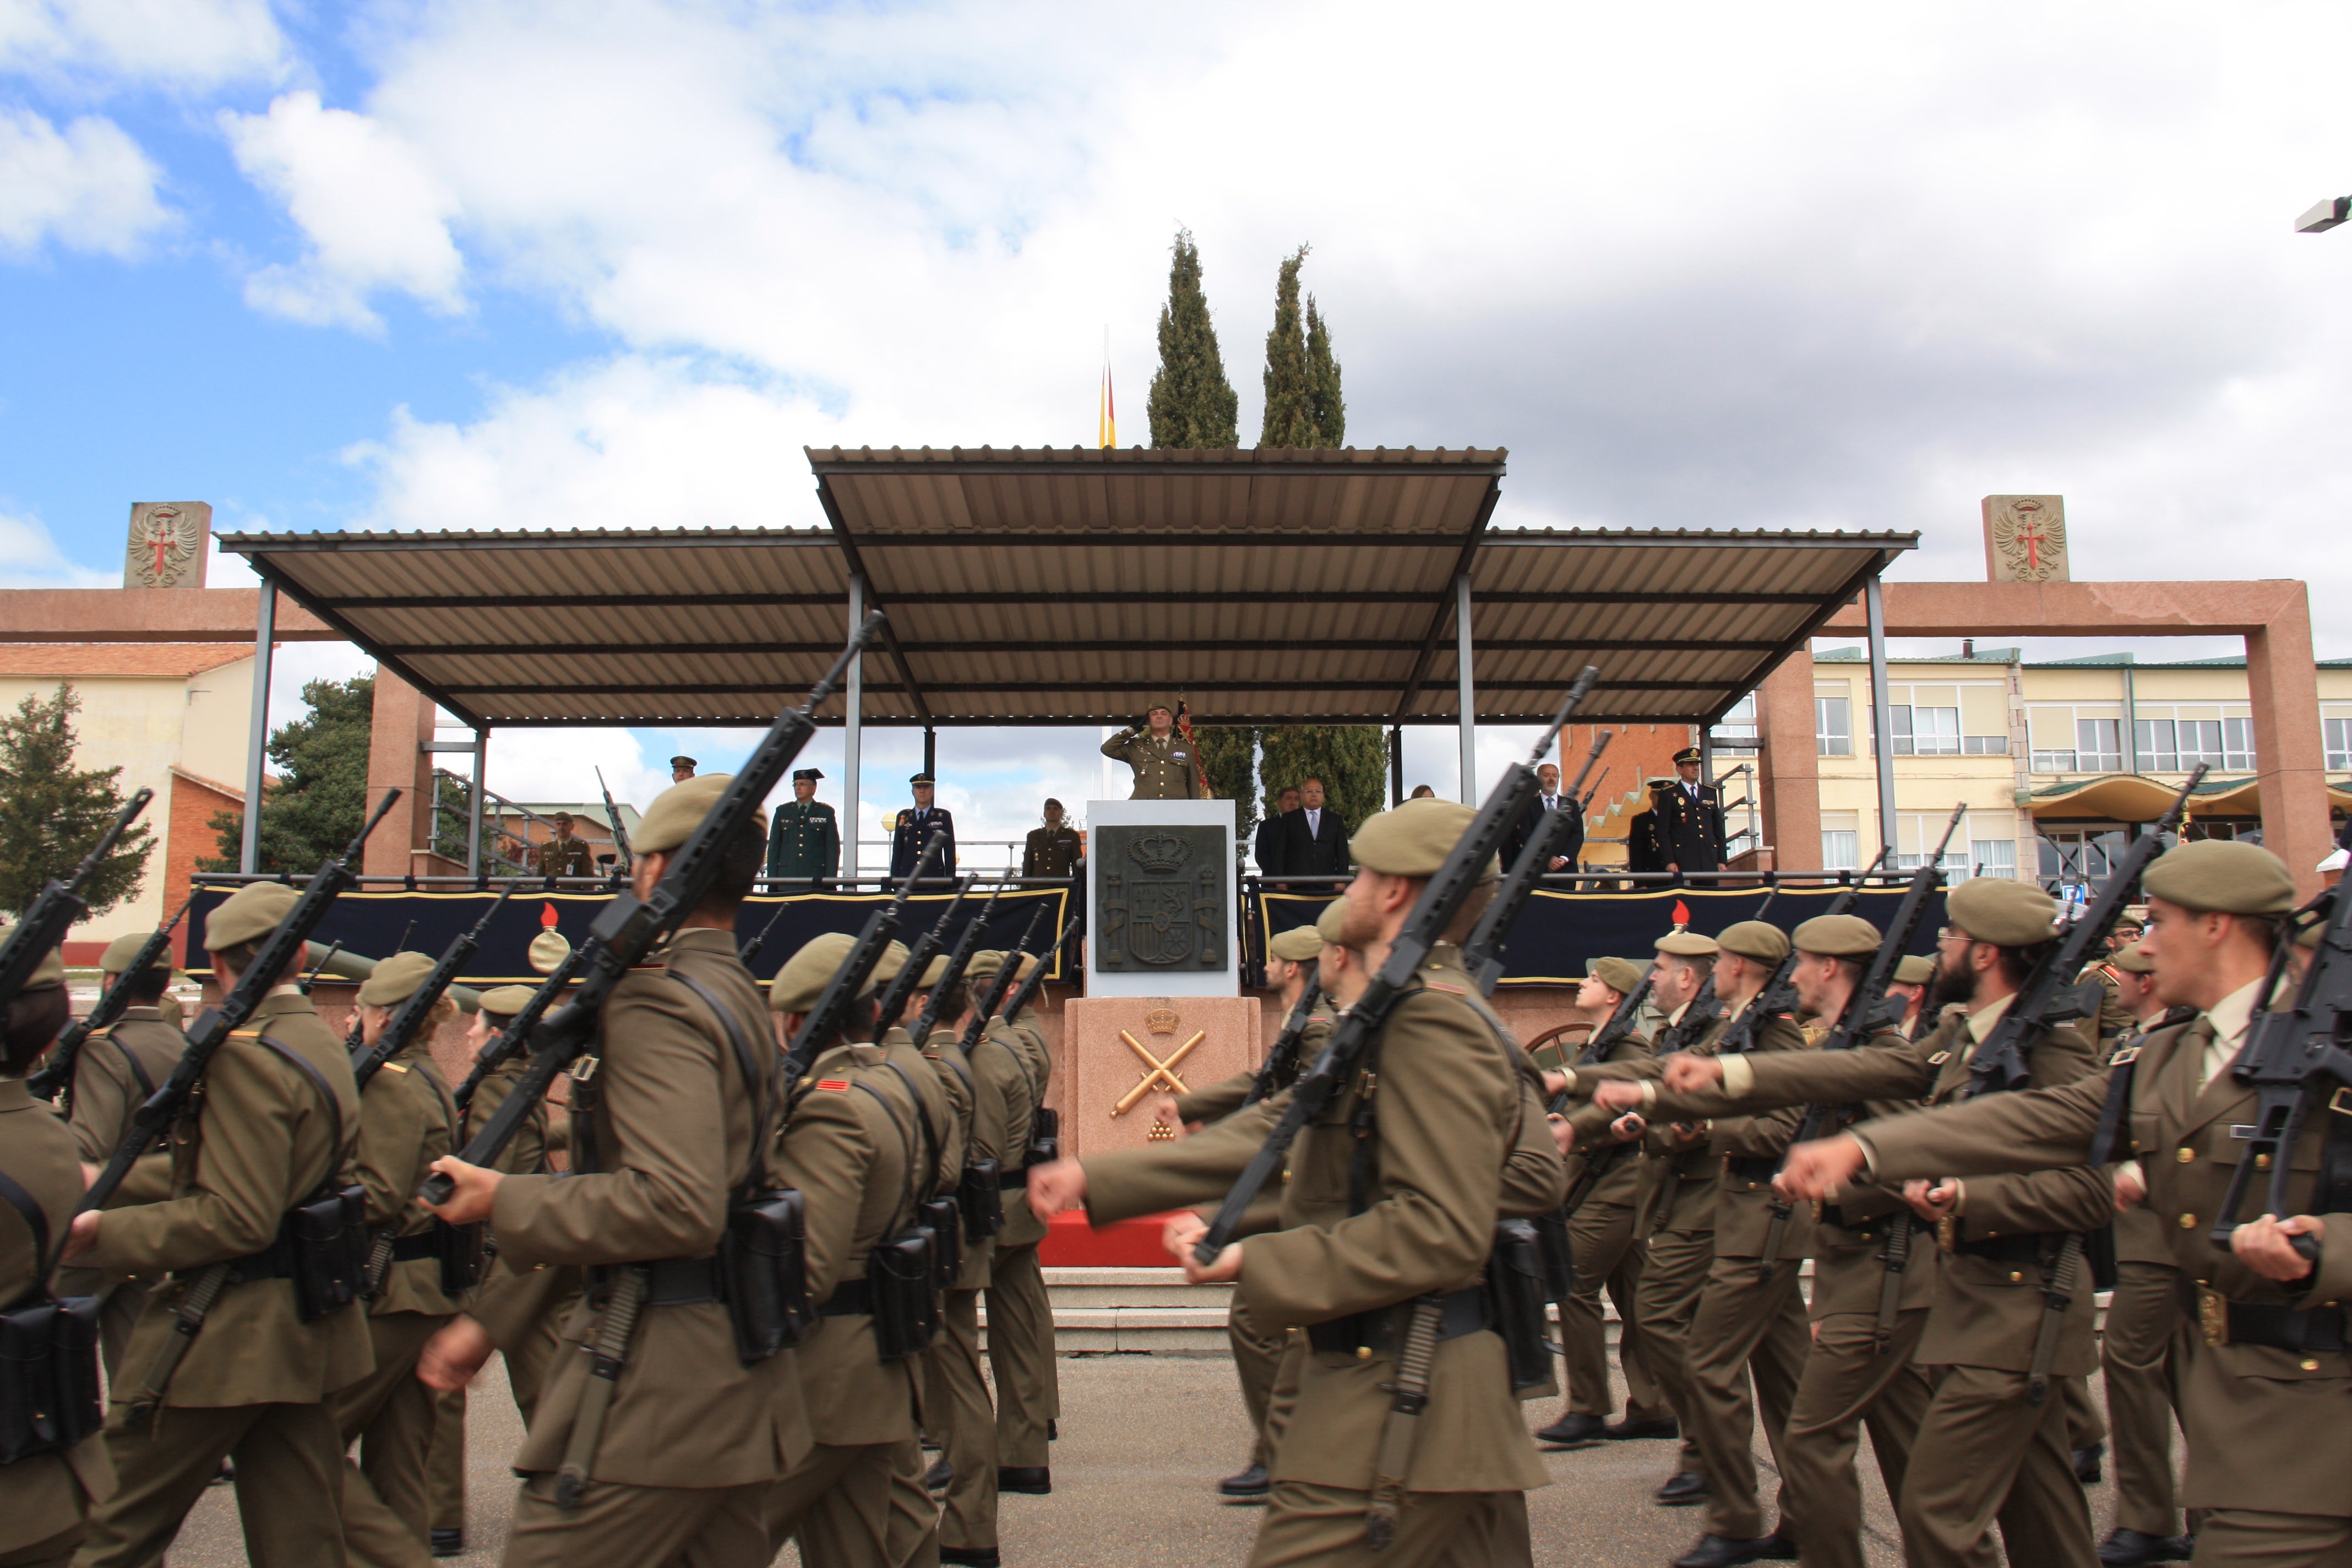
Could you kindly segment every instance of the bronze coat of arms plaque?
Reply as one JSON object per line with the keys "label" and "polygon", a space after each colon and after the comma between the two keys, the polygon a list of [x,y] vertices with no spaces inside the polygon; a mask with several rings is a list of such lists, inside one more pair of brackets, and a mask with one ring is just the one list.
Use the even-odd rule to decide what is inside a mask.
{"label": "bronze coat of arms plaque", "polygon": [[1224,831],[1206,826],[1104,826],[1092,831],[1097,965],[1102,972],[1221,972],[1230,968],[1227,913],[1229,867],[1223,863]]}

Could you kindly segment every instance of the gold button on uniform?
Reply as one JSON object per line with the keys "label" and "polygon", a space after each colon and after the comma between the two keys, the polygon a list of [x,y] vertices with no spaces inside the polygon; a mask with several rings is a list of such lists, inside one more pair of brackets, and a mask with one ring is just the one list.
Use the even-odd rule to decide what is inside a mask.
{"label": "gold button on uniform", "polygon": [[2011,1283],[2021,1283],[2023,1277],[2021,1271],[2011,1271],[2009,1275],[2009,1279]]}
{"label": "gold button on uniform", "polygon": [[2272,1156],[2267,1153],[2256,1153],[2254,1160],[2254,1163],[2257,1169],[2268,1170],[2272,1164]]}
{"label": "gold button on uniform", "polygon": [[2316,1359],[2306,1358],[2299,1363],[2301,1370],[2307,1372],[2315,1372],[2318,1370],[2320,1363]]}
{"label": "gold button on uniform", "polygon": [[2179,1227],[2183,1229],[2191,1229],[2195,1227],[2198,1222],[2196,1217],[2193,1214],[2184,1213],[2179,1216]]}
{"label": "gold button on uniform", "polygon": [[2194,1148],[2183,1147],[2177,1152],[2177,1160],[2179,1163],[2187,1164],[2193,1163],[2195,1156]]}

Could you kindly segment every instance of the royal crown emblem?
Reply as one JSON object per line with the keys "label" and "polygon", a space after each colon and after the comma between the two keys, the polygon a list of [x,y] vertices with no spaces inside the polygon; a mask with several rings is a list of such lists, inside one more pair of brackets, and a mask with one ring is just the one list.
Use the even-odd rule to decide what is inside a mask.
{"label": "royal crown emblem", "polygon": [[1129,853],[1146,873],[1156,876],[1171,875],[1179,870],[1192,856],[1192,847],[1184,838],[1170,834],[1153,834],[1139,837],[1130,844]]}
{"label": "royal crown emblem", "polygon": [[1174,1010],[1163,1004],[1150,1010],[1146,1016],[1145,1021],[1148,1031],[1155,1035],[1171,1035],[1176,1031],[1180,1024],[1180,1015]]}

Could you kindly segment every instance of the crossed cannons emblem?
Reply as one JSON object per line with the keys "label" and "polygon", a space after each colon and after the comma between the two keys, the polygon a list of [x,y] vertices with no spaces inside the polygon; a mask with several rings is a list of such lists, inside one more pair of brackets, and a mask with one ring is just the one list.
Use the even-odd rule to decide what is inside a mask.
{"label": "crossed cannons emblem", "polygon": [[1113,1106],[1109,1114],[1115,1119],[1131,1109],[1148,1093],[1158,1087],[1179,1094],[1190,1092],[1188,1088],[1173,1069],[1205,1037],[1205,1030],[1197,1031],[1163,1059],[1156,1057],[1130,1033],[1122,1028],[1120,1037],[1147,1066],[1147,1070],[1139,1082]]}

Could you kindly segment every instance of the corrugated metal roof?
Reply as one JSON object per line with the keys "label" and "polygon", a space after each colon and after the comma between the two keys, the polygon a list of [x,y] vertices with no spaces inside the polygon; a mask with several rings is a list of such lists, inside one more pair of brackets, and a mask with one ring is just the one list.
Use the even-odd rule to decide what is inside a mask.
{"label": "corrugated metal roof", "polygon": [[1730,705],[1916,535],[1886,533],[1488,530],[1507,456],[1498,451],[1081,450],[809,451],[830,529],[230,535],[221,542],[467,721],[502,727],[549,723],[745,724],[763,722],[821,674],[844,637],[852,574],[890,618],[887,650],[866,662],[865,721],[1004,724],[1123,721],[1181,689],[1203,721],[1447,721],[1456,715],[1454,578],[1471,575],[1479,715],[1500,722],[1544,719],[1583,663],[1601,668],[1596,721],[1706,721]]}

